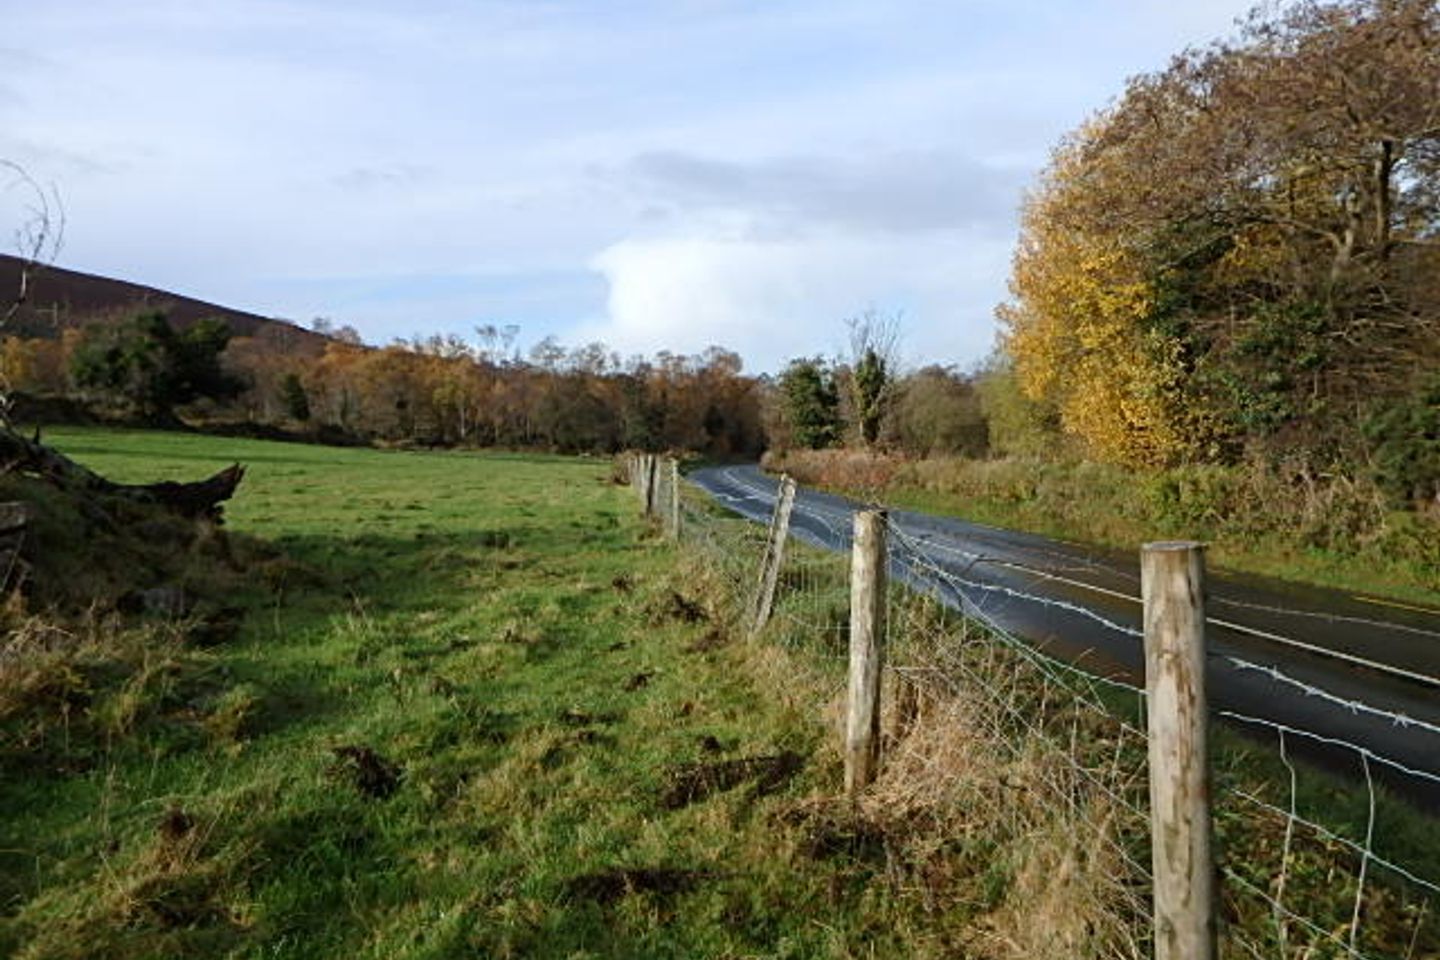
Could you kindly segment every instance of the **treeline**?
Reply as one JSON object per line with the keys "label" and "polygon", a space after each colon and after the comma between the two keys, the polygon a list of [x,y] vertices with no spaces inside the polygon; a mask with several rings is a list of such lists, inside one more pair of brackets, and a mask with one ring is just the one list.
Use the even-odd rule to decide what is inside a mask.
{"label": "treeline", "polygon": [[995,383],[995,370],[965,371],[954,366],[930,365],[905,374],[871,372],[871,379],[857,378],[854,365],[844,359],[812,358],[794,358],[777,379],[767,405],[767,437],[772,450],[854,448],[898,452],[914,457],[960,456],[978,458],[991,453],[990,415],[985,397]]}
{"label": "treeline", "polygon": [[421,338],[380,348],[366,347],[350,329],[323,329],[330,338],[319,352],[292,342],[294,331],[279,325],[261,329],[256,336],[231,338],[222,323],[201,321],[177,333],[160,313],[148,312],[122,323],[96,324],[53,339],[6,338],[0,346],[0,368],[11,391],[77,398],[90,405],[163,426],[180,413],[189,421],[235,422],[281,427],[333,439],[345,437],[433,446],[451,445],[533,447],[568,452],[611,452],[626,448],[691,450],[718,457],[755,456],[763,449],[762,383],[743,374],[739,355],[716,346],[694,357],[668,353],[624,360],[598,342],[569,349],[549,337],[522,356],[514,348],[515,328],[481,327],[473,343],[452,335]]}
{"label": "treeline", "polygon": [[1279,8],[1259,7],[1233,40],[1182,53],[1164,70],[1134,78],[1121,98],[1062,142],[1025,209],[1009,304],[1002,308],[1003,351],[1020,393],[1013,399],[1020,432],[1047,429],[1085,458],[1125,465],[1281,463],[1306,476],[1368,476],[1396,498],[1440,503],[1440,8],[1434,0],[1309,0]]}
{"label": "treeline", "polygon": [[[933,368],[905,377],[880,377],[864,343],[840,361],[796,359],[778,381],[770,467],[812,482],[879,495],[920,496],[992,522],[1127,548],[1144,538],[1179,537],[1211,541],[1223,562],[1248,570],[1376,589],[1440,590],[1440,4],[1435,0],[1305,0],[1257,8],[1232,40],[1181,53],[1166,69],[1132,79],[1122,97],[1064,140],[1026,202],[997,352],[978,372]],[[881,411],[874,439],[861,423],[877,402]]]}

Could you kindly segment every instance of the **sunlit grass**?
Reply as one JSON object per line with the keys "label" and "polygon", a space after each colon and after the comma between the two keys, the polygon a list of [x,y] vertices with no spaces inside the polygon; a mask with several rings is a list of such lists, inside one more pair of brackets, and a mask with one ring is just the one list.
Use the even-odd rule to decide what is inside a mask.
{"label": "sunlit grass", "polygon": [[[835,904],[827,865],[798,861],[772,824],[774,810],[828,772],[811,764],[778,793],[761,795],[744,785],[672,810],[660,801],[678,764],[813,748],[819,724],[771,708],[732,648],[685,652],[711,626],[674,615],[675,554],[638,520],[630,490],[611,484],[609,462],[537,456],[396,453],[138,432],[54,430],[48,439],[73,457],[120,481],[197,478],[238,459],[250,470],[227,514],[231,532],[281,543],[288,556],[254,571],[240,638],[184,666],[209,678],[203,703],[182,678],[155,724],[97,747],[81,771],[38,770],[0,786],[0,872],[6,875],[0,951],[23,957],[307,957],[831,955],[856,938],[906,952],[856,889]],[[375,783],[394,773],[393,793],[366,795],[356,750],[373,750]]]}

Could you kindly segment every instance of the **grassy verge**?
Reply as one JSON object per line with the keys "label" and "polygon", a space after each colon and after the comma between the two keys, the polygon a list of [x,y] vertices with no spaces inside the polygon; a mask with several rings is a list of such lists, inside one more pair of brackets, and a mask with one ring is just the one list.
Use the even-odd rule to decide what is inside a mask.
{"label": "grassy verge", "polygon": [[1210,560],[1219,568],[1375,595],[1440,608],[1440,523],[1435,518],[1387,507],[1374,491],[1339,482],[1321,483],[1220,467],[1191,467],[1140,474],[1106,465],[950,459],[906,461],[846,451],[795,451],[779,456],[766,455],[766,468],[787,471],[799,480],[839,492],[879,499],[894,506],[960,517],[981,523],[1127,550],[1149,540],[1181,538],[1208,542]]}
{"label": "grassy verge", "polygon": [[[998,636],[931,600],[891,585],[884,722],[886,757],[878,782],[851,805],[813,798],[804,823],[884,860],[891,894],[928,918],[926,932],[947,934],[970,955],[995,958],[1148,956],[1150,952],[1149,835],[1144,704],[1133,690],[1100,683],[1020,643]],[[1294,957],[1317,956],[1427,956],[1440,950],[1440,926],[1433,919],[1434,883],[1440,876],[1440,838],[1433,818],[1377,782],[1372,793],[1356,763],[1347,779],[1310,765],[1303,743],[1256,740],[1218,722],[1212,726],[1213,802],[1219,871],[1221,955]],[[844,675],[847,570],[844,558],[793,543],[789,551],[777,613],[764,639],[792,653],[790,690],[819,704]],[[699,541],[712,555],[711,566],[723,569],[734,543],[713,535]]]}
{"label": "grassy verge", "polygon": [[[244,612],[237,635],[201,649],[182,630],[154,643],[102,622],[93,641],[102,650],[128,635],[152,680],[136,685],[101,672],[83,675],[54,737],[124,688],[145,704],[143,722],[107,725],[87,741],[6,769],[0,796],[0,953],[22,957],[610,957],[926,955],[934,942],[909,939],[909,909],[867,882],[884,864],[855,862],[842,848],[817,857],[785,817],[803,795],[831,790],[837,775],[817,717],[776,692],[786,672],[774,653],[730,642],[677,569],[675,553],[635,520],[629,491],[610,484],[608,463],[550,457],[391,453],[147,433],[74,430],[51,434],[58,447],[118,480],[200,476],[236,458],[252,469],[229,513],[238,564],[252,564],[228,598]],[[284,555],[246,546],[246,537],[268,538]]]}

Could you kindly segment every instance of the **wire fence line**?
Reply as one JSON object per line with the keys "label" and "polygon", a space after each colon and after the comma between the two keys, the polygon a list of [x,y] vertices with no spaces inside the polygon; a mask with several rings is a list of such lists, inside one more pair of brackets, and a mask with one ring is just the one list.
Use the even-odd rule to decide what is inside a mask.
{"label": "wire fence line", "polygon": [[[1287,737],[1319,738],[1318,734],[1230,711],[1217,714],[1260,727],[1277,736],[1278,754],[1289,775],[1280,782],[1283,806],[1265,799],[1258,792],[1275,786],[1261,779],[1252,787],[1239,777],[1218,778],[1214,799],[1215,818],[1233,841],[1223,853],[1218,867],[1228,882],[1224,904],[1235,921],[1227,926],[1227,942],[1248,956],[1436,956],[1435,933],[1424,929],[1431,895],[1440,894],[1437,879],[1381,855],[1375,848],[1378,807],[1382,797],[1369,773],[1372,761],[1387,764],[1407,775],[1435,781],[1436,771],[1409,767],[1360,745],[1323,737],[1325,744],[1353,753],[1366,775],[1363,794],[1366,811],[1363,836],[1356,838],[1299,814],[1298,777],[1289,755]],[[904,569],[919,567],[930,581],[952,586],[966,613],[985,623],[993,640],[1024,651],[1030,646],[1007,633],[988,613],[984,593],[976,594],[976,585],[939,567],[902,529],[892,526]],[[1237,668],[1254,671],[1349,710],[1383,718],[1399,728],[1431,728],[1425,722],[1338,695],[1287,675],[1277,667],[1229,657]],[[1100,686],[1116,686],[1116,681],[1055,663],[1041,654],[1030,654],[1050,682],[1064,683],[1068,691],[1096,709],[1113,708],[1116,698],[1101,696]],[[1373,898],[1386,913],[1367,938],[1366,909]],[[1321,891],[1294,879],[1299,871],[1325,870]],[[1372,872],[1388,872],[1397,883],[1390,886],[1371,886]],[[1130,735],[1144,739],[1144,725],[1118,720]],[[1278,828],[1281,835],[1279,850],[1267,850],[1265,839]],[[1143,632],[1117,624],[1106,625],[1140,638]],[[1139,819],[1147,819],[1141,800],[1129,812]],[[1394,910],[1393,898],[1408,895],[1411,901]],[[1409,932],[1409,938],[1395,939],[1396,926]],[[1143,704],[1145,692],[1136,688],[1132,694]],[[1253,919],[1266,916],[1268,923],[1257,927]]]}
{"label": "wire fence line", "polygon": [[[924,786],[928,796],[987,803],[992,828],[1013,839],[1049,830],[1092,870],[1093,943],[1076,954],[1149,956],[1157,949],[1152,923],[1152,820],[1146,691],[1092,664],[1064,659],[1006,629],[996,611],[1016,599],[1050,605],[1141,642],[1144,632],[1082,607],[988,580],[979,573],[992,557],[920,538],[893,522],[887,523],[884,766],[876,789],[904,793],[907,783]],[[1269,751],[1228,734],[1216,755],[1210,808],[1214,824],[1221,955],[1291,958],[1440,957],[1440,841],[1433,821],[1376,783],[1375,768],[1440,785],[1440,756],[1427,766],[1401,762],[1368,747],[1268,719],[1226,710],[1213,713],[1273,744]],[[756,639],[800,652],[815,666],[817,713],[834,714],[836,698],[844,696],[850,627],[850,557],[850,511],[796,502],[776,580],[773,616]],[[707,572],[734,623],[750,626],[771,538],[778,532],[732,511],[699,487],[640,462],[636,470],[656,479],[641,499]],[[1227,657],[1233,669],[1258,675],[1339,709],[1390,723],[1397,729],[1440,732],[1436,725],[1345,696],[1268,664]],[[1348,757],[1360,776],[1343,786],[1295,757],[1307,742]],[[935,729],[961,730],[961,760],[935,749]]]}

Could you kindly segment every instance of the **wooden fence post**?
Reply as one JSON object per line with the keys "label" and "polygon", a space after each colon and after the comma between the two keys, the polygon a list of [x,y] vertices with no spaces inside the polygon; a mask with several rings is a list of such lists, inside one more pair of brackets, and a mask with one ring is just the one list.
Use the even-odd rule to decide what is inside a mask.
{"label": "wooden fence post", "polygon": [[647,517],[655,515],[656,510],[656,499],[658,484],[658,457],[654,454],[647,454],[645,461],[643,502],[644,500],[644,512]]}
{"label": "wooden fence post", "polygon": [[787,475],[782,475],[779,485],[776,503],[773,511],[754,604],[752,624],[752,635],[759,633],[767,623],[772,611],[796,491],[795,481]]}
{"label": "wooden fence post", "polygon": [[1211,847],[1210,776],[1207,742],[1207,711],[1205,690],[1204,547],[1194,542],[1158,542],[1143,545],[1141,561],[1148,724],[1149,786],[1151,809],[1155,960],[1213,960],[1217,955],[1215,928],[1215,878]]}
{"label": "wooden fence post", "polygon": [[672,540],[678,540],[680,535],[681,520],[680,499],[681,494],[679,464],[678,458],[669,458],[669,476],[671,496],[669,507],[669,535]]}
{"label": "wooden fence post", "polygon": [[849,667],[844,754],[846,794],[853,797],[874,779],[878,770],[880,738],[880,690],[884,659],[887,566],[886,535],[886,511],[860,511],[855,514],[851,561]]}

